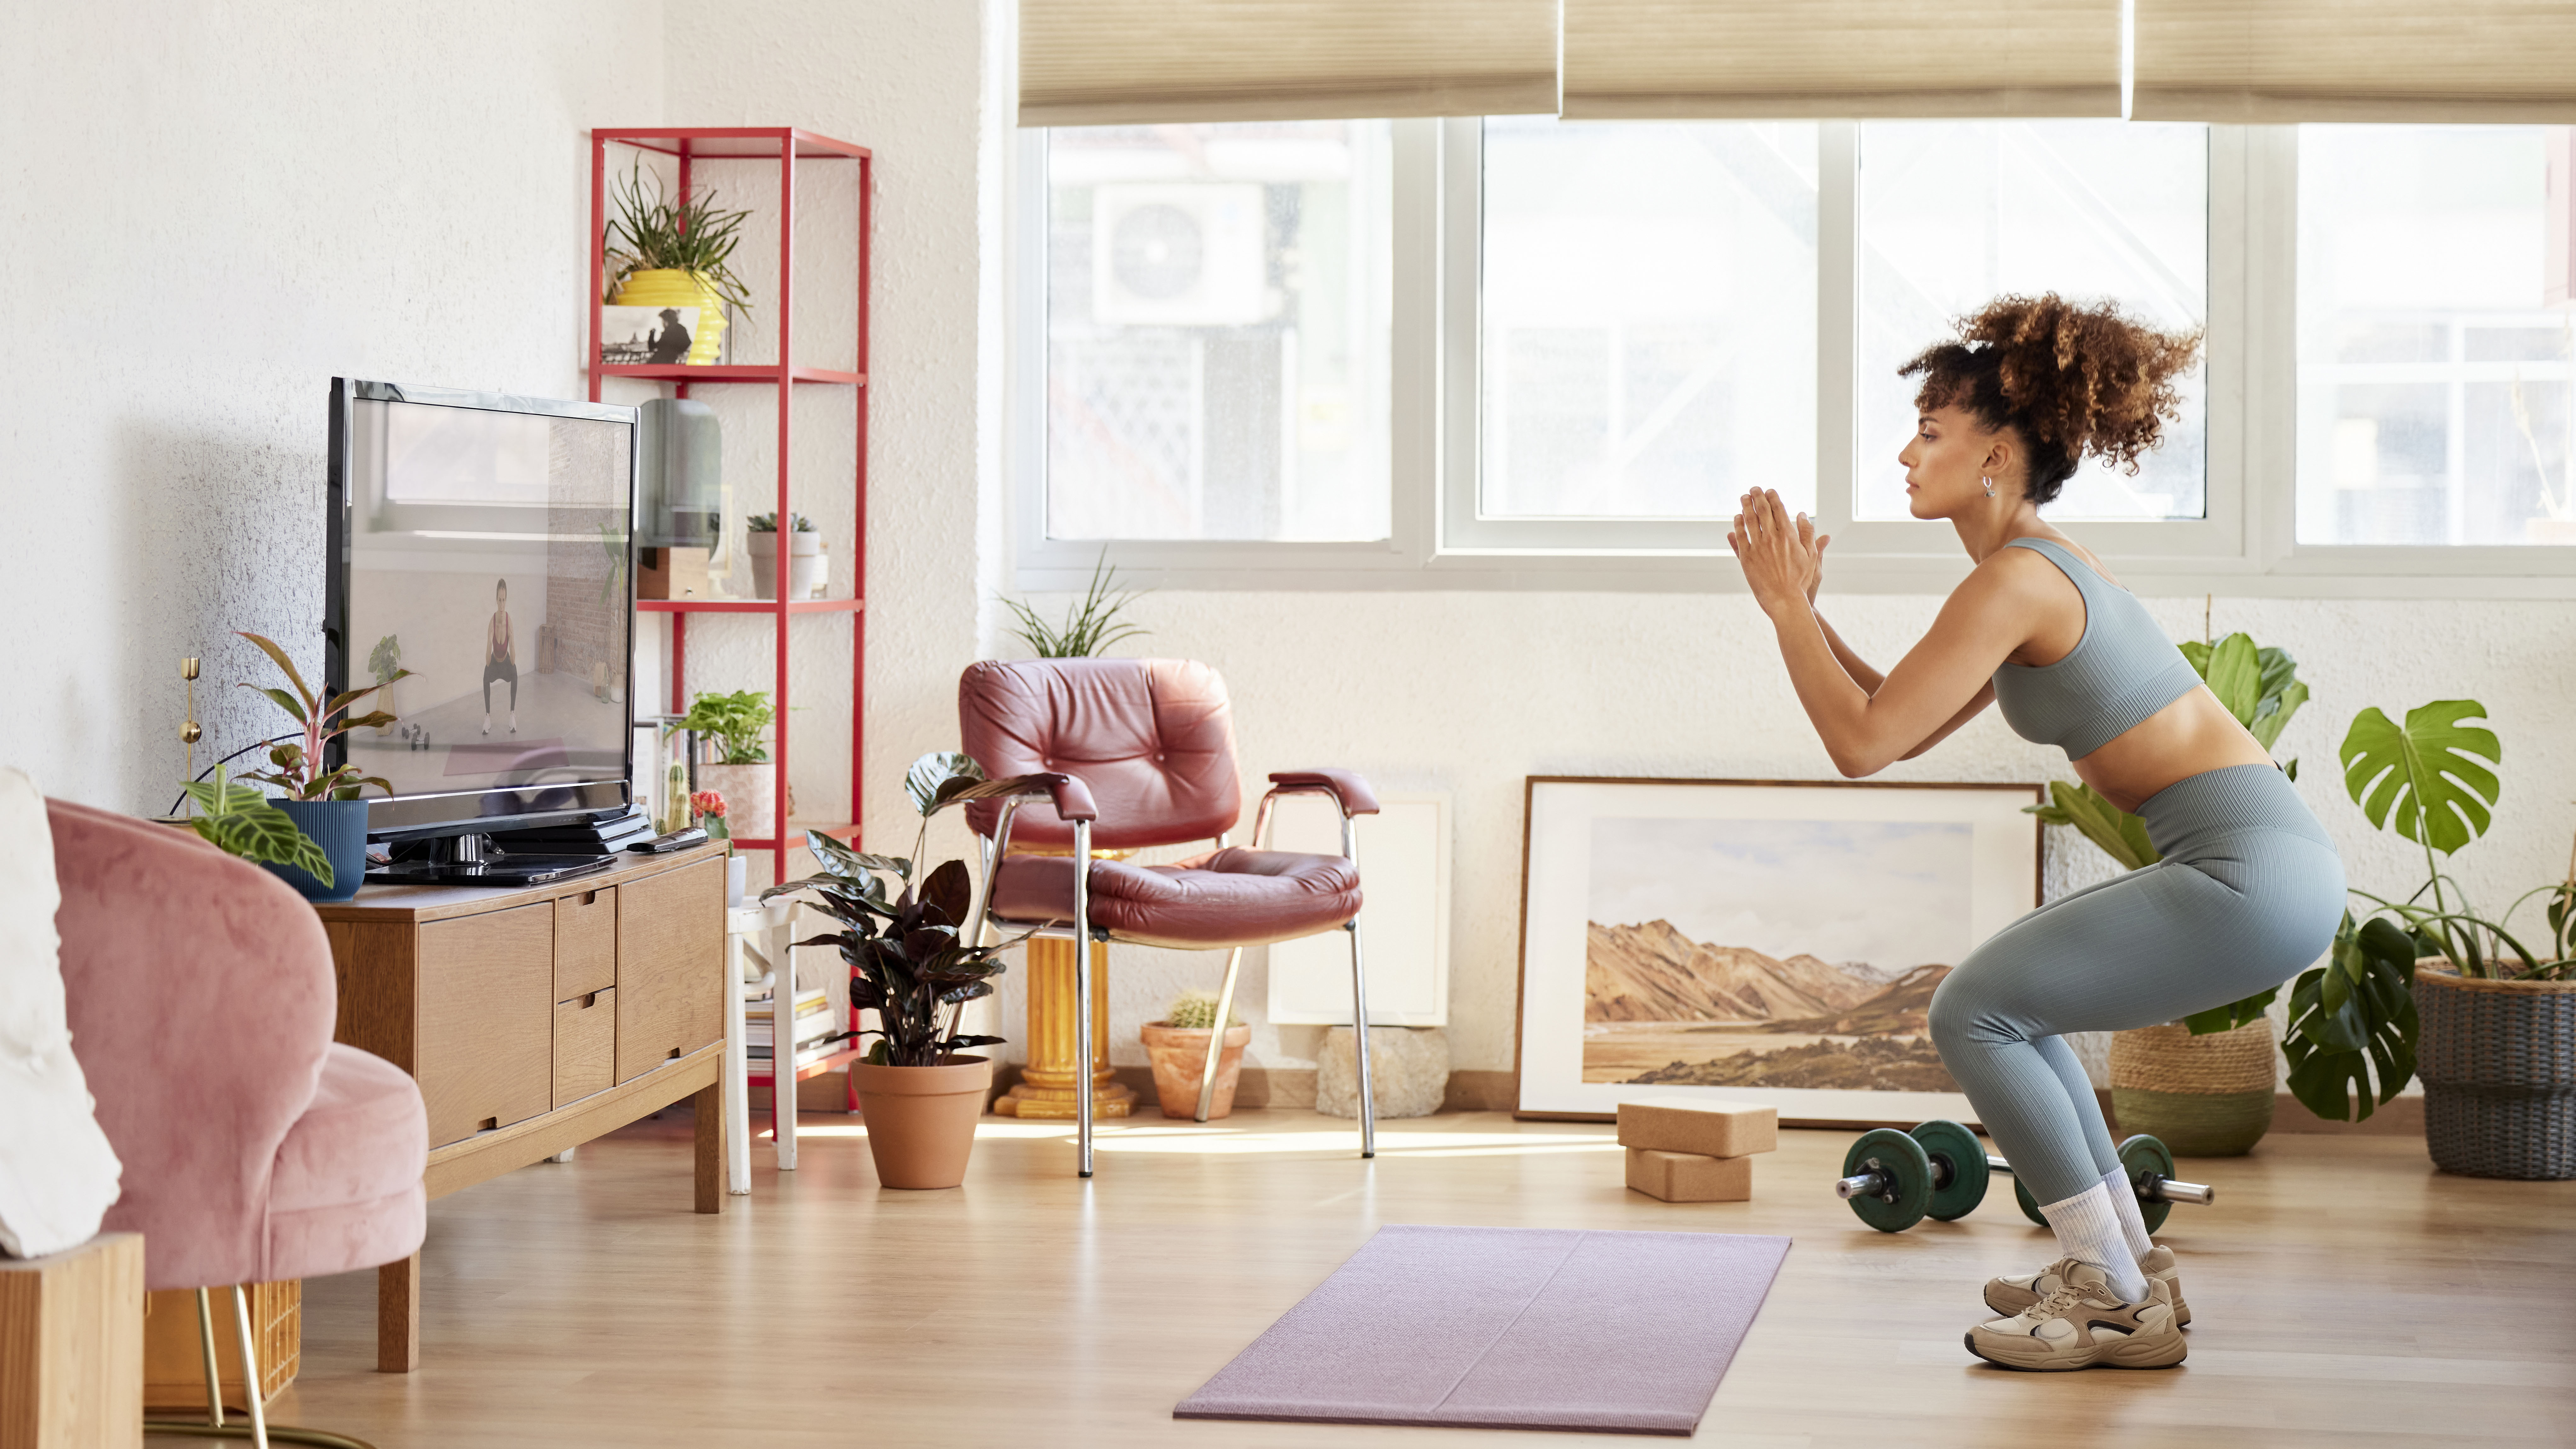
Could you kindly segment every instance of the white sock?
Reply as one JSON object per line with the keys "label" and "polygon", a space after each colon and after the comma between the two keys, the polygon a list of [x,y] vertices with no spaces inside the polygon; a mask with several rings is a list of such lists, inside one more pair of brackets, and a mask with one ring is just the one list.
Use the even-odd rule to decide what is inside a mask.
{"label": "white sock", "polygon": [[2099,1183],[2077,1195],[2056,1203],[2042,1205],[2041,1211],[2056,1234],[2063,1256],[2094,1265],[2104,1270],[2111,1290],[2125,1302],[2144,1302],[2149,1293],[2144,1275],[2130,1249],[2108,1185]]}
{"label": "white sock", "polygon": [[2122,1169],[2105,1174],[2103,1181],[2110,1197],[2132,1256],[2142,1261],[2154,1248],[2137,1202],[2136,1188]]}

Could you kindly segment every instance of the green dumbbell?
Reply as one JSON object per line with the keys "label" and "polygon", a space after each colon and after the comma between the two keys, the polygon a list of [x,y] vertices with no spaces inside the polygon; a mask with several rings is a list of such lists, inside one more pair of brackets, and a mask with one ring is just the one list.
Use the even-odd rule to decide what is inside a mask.
{"label": "green dumbbell", "polygon": [[[2136,1193],[2144,1226],[2152,1234],[2166,1221],[2174,1204],[2210,1205],[2214,1200],[2213,1187],[2177,1180],[2175,1158],[2162,1142],[2151,1136],[2139,1133],[2124,1140],[2117,1147],[2118,1158]],[[2016,1200],[2025,1217],[2038,1226],[2049,1225],[2026,1185],[2015,1179]]]}
{"label": "green dumbbell", "polygon": [[1868,1225],[1886,1232],[1901,1232],[1927,1216],[1947,1222],[1972,1212],[1985,1195],[1991,1168],[2002,1162],[1986,1155],[1974,1134],[1956,1121],[1932,1120],[1920,1124],[1909,1132],[1875,1128],[1858,1139],[1848,1153],[1836,1191]]}
{"label": "green dumbbell", "polygon": [[[1835,1190],[1865,1223],[1883,1232],[1900,1232],[1929,1216],[1946,1222],[1964,1216],[1981,1202],[1992,1174],[2013,1175],[2006,1159],[1984,1153],[1974,1134],[1957,1122],[1934,1119],[1905,1132],[1879,1128],[1864,1134],[1850,1149]],[[2150,1232],[2160,1226],[2176,1202],[2205,1205],[2215,1200],[2212,1187],[2176,1180],[2172,1155],[2155,1138],[2139,1134],[2120,1144],[2119,1155],[2138,1196],[2143,1218]],[[2048,1225],[2028,1190],[2016,1177],[2016,1197],[2028,1219],[2042,1226]]]}

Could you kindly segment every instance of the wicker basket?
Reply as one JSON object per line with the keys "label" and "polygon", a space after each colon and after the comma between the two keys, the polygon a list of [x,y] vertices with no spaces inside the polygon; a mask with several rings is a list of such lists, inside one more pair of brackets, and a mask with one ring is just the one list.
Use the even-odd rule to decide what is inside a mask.
{"label": "wicker basket", "polygon": [[2426,958],[2417,964],[2413,992],[2421,1024],[2418,1042],[2418,1073],[2425,1085],[2427,1150],[2438,1168],[2462,1175],[2529,1180],[2576,1179],[2576,982],[2466,979],[2444,958]]}
{"label": "wicker basket", "polygon": [[2124,1031],[2113,1036],[2110,1058],[2113,1109],[2122,1133],[2145,1133],[2160,1139],[2177,1157],[2243,1156],[2268,1131],[2274,1106],[2276,1076],[2273,1035],[2267,1018],[2230,1031],[2196,1036],[2179,1023]]}

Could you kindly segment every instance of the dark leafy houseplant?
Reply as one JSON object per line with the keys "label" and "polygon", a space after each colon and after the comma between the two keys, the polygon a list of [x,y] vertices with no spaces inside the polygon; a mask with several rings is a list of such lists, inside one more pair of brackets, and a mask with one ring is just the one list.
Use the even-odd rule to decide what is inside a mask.
{"label": "dark leafy houseplant", "polygon": [[[360,774],[358,765],[346,764],[326,771],[320,768],[327,742],[355,728],[390,726],[398,717],[382,709],[358,717],[347,714],[358,702],[414,672],[397,667],[375,685],[343,692],[325,702],[307,685],[291,659],[276,643],[260,635],[244,632],[240,633],[276,662],[294,690],[243,684],[268,698],[297,721],[302,738],[278,743],[268,753],[273,770],[245,775],[245,779],[276,785],[298,800],[355,799],[364,785],[374,785],[390,794],[390,785],[383,778]],[[327,883],[328,871],[314,873]]]}
{"label": "dark leafy houseplant", "polygon": [[[2306,685],[2296,678],[2296,660],[2283,649],[2257,646],[2249,635],[2238,631],[2212,644],[2193,640],[2178,647],[2214,695],[2268,752],[2310,695]],[[2150,841],[2144,819],[2120,809],[2091,787],[2078,782],[2052,781],[2050,803],[2025,808],[2048,824],[2072,826],[2126,869],[2135,870],[2157,863],[2162,857]],[[2193,1035],[2231,1030],[2248,1024],[2264,1013],[2278,994],[2276,988],[2183,1018]],[[2290,779],[2298,777],[2295,757],[2282,768]]]}
{"label": "dark leafy houseplant", "polygon": [[191,830],[228,853],[256,863],[289,865],[307,871],[326,886],[334,884],[334,871],[323,849],[258,789],[229,779],[225,766],[217,764],[209,781],[188,782],[181,787],[200,812],[184,821]]}
{"label": "dark leafy houseplant", "polygon": [[1052,626],[1026,603],[1007,599],[1002,601],[1019,623],[1010,632],[1025,642],[1038,658],[1074,658],[1095,656],[1123,638],[1147,636],[1148,630],[1122,621],[1119,615],[1141,595],[1141,590],[1115,590],[1116,570],[1107,565],[1104,547],[1084,596],[1069,606],[1063,623]]}
{"label": "dark leafy houseplant", "polygon": [[668,269],[693,274],[731,306],[750,312],[746,283],[731,269],[729,260],[739,241],[740,226],[751,215],[748,210],[726,211],[714,207],[714,192],[703,187],[672,202],[664,191],[659,177],[642,172],[640,160],[623,183],[610,183],[619,214],[607,225],[605,258],[609,274],[604,283],[603,300],[612,299],[619,284],[636,271]]}
{"label": "dark leafy houseplant", "polygon": [[799,894],[843,928],[796,944],[835,946],[851,970],[851,1005],[878,1012],[879,1026],[854,1035],[877,1035],[866,1060],[877,1065],[944,1066],[961,1050],[1004,1041],[999,1037],[960,1033],[964,1004],[993,994],[993,979],[1007,970],[1001,955],[1027,939],[1027,933],[990,946],[964,939],[974,889],[968,867],[960,860],[945,861],[916,882],[915,873],[932,817],[953,804],[1022,792],[1039,776],[991,781],[964,755],[934,753],[917,760],[907,772],[907,789],[923,821],[911,858],[862,853],[821,832],[807,831],[807,842],[824,873],[766,889],[761,900]]}
{"label": "dark leafy houseplant", "polygon": [[769,757],[759,736],[776,718],[767,691],[747,690],[729,693],[702,692],[695,696],[687,713],[667,726],[666,731],[687,730],[715,738],[725,765],[764,763]]}

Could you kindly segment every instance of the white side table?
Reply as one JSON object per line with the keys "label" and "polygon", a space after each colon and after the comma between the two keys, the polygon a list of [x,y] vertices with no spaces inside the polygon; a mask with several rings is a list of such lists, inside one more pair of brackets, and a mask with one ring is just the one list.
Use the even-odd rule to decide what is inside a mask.
{"label": "white side table", "polygon": [[[781,978],[791,983],[783,994],[792,1002],[794,994],[789,939],[793,903],[785,902],[728,908],[723,1093],[726,1122],[728,1191],[739,1196],[750,1191],[750,1119],[745,1004],[750,993]],[[793,1110],[773,1113],[779,1168],[791,1171],[795,1166],[795,1118]],[[773,1055],[777,1049],[777,1026],[773,1017]],[[793,1080],[787,1087],[792,1102]]]}

